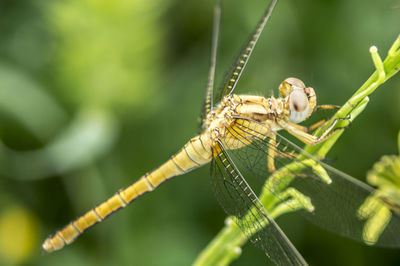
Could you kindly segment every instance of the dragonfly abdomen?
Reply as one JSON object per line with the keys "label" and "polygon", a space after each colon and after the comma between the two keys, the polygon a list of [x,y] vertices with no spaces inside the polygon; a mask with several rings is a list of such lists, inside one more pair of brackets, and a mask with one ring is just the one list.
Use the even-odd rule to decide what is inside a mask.
{"label": "dragonfly abdomen", "polygon": [[58,250],[71,243],[80,235],[89,228],[100,222],[118,210],[124,207],[146,193],[152,191],[164,182],[175,176],[181,175],[193,169],[208,163],[211,159],[211,152],[209,135],[205,133],[191,139],[180,151],[159,167],[151,172],[143,176],[137,181],[129,186],[119,191],[107,200],[93,208],[85,214],[71,222],[46,239],[42,246],[43,250],[47,252]]}

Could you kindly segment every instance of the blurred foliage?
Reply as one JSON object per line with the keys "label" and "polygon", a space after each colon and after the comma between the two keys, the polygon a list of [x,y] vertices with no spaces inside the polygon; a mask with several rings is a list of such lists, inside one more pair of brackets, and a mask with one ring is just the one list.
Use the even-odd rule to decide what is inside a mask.
{"label": "blurred foliage", "polygon": [[[394,207],[400,204],[400,155],[385,155],[381,157],[379,161],[374,164],[372,169],[367,174],[367,182],[378,189],[375,194],[371,196],[360,206],[359,213],[361,217],[367,220],[364,230],[365,234],[365,240],[367,244],[375,243],[382,232],[390,221],[391,217],[390,208],[395,212],[399,213],[400,209]],[[400,131],[398,137],[398,141],[399,153],[400,151]]]}
{"label": "blurred foliage", "polygon": [[159,63],[162,59],[162,50],[157,47],[161,43],[162,35],[154,20],[159,18],[168,3],[163,1],[153,1],[146,3],[140,0],[120,0],[116,2],[92,0],[82,1],[76,0],[67,2],[59,1],[45,7],[51,35],[55,38],[57,45],[52,62],[54,78],[61,84],[60,88],[65,96],[83,106],[92,105],[110,107],[116,107],[138,105],[143,108],[148,101],[155,96],[154,89],[160,86],[159,79],[154,78],[160,71]]}
{"label": "blurred foliage", "polygon": [[[0,251],[0,263],[8,259],[7,264],[41,265],[188,265],[222,226],[225,215],[214,199],[209,186],[207,166],[178,178],[137,201],[130,207],[87,232],[72,245],[57,253],[40,256],[40,241],[63,225],[166,160],[195,134],[208,70],[212,20],[213,1],[142,1],[138,0],[96,1],[21,1],[1,0],[0,5],[0,193],[0,218],[13,220],[12,225],[21,228],[27,223],[25,237],[14,229],[5,243],[25,239],[16,257],[11,245]],[[370,1],[352,0],[326,1],[310,0],[300,1],[291,0],[279,2],[238,85],[238,92],[270,95],[285,77],[296,76],[315,88],[320,104],[342,104],[374,70],[368,51],[373,44],[385,52],[397,35],[400,18],[397,0]],[[366,170],[384,154],[396,153],[396,137],[400,124],[400,78],[395,77],[375,92],[367,109],[345,133],[328,156],[335,160],[332,165],[364,181]],[[295,215],[286,215],[277,221],[309,263],[315,265],[340,265],[344,262],[350,265],[395,265],[400,263],[399,251],[368,247],[326,232],[311,225]],[[249,4],[242,1],[223,1],[223,15],[217,67],[217,81],[221,79],[266,7],[266,1],[257,0]],[[265,255],[248,244],[235,265],[265,265]],[[9,214],[16,207],[19,213]]]}
{"label": "blurred foliage", "polygon": [[32,253],[35,249],[34,245],[38,245],[38,224],[36,219],[30,211],[20,206],[15,205],[13,206],[7,206],[0,214],[0,262],[7,264],[18,264],[25,261],[28,258],[32,256]]}
{"label": "blurred foliage", "polygon": [[[384,155],[379,161],[374,164],[372,169],[367,173],[367,182],[383,191],[388,192],[386,193],[393,196],[393,200],[400,203],[400,155]],[[400,131],[398,137],[398,153],[400,154]]]}

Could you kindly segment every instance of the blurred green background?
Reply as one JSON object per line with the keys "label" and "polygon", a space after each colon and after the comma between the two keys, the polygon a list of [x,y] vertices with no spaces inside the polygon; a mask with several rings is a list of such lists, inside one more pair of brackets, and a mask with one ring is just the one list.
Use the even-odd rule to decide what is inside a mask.
{"label": "blurred green background", "polygon": [[[0,0],[0,265],[189,265],[223,225],[225,215],[214,198],[209,182],[209,167],[204,167],[172,180],[87,232],[74,243],[61,251],[41,256],[41,243],[48,235],[162,163],[197,133],[197,126],[208,72],[214,1],[145,0],[116,0],[24,1]],[[400,0],[367,1],[359,0],[314,1],[285,0],[279,2],[238,85],[238,91],[266,95],[276,94],[279,83],[288,76],[297,76],[315,89],[320,103],[341,105],[364,82],[374,69],[368,50],[371,45],[377,45],[382,57],[399,33],[400,17]],[[396,136],[400,128],[400,76],[395,76],[374,93],[366,110],[344,134],[329,154],[335,167],[363,180],[368,170],[383,154],[397,154]],[[315,265],[400,265],[400,251],[368,247],[317,228],[296,215],[286,215],[277,221],[309,263]],[[266,8],[267,1],[223,1],[222,31],[217,62],[217,81],[221,79]],[[264,265],[268,261],[262,252],[248,243],[234,265]]]}

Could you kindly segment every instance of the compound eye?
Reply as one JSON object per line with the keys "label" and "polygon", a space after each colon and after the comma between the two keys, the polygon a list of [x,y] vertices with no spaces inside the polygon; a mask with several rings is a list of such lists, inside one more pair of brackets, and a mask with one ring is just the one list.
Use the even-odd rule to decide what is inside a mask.
{"label": "compound eye", "polygon": [[290,78],[287,78],[281,83],[279,88],[281,96],[283,97],[287,97],[292,91],[298,89],[302,89],[302,91],[305,87],[305,84],[300,80],[296,78],[292,77],[288,77]]}
{"label": "compound eye", "polygon": [[299,79],[293,77],[289,77],[284,81],[290,84],[295,87],[303,89],[305,88],[305,84]]}
{"label": "compound eye", "polygon": [[289,102],[290,112],[290,121],[294,123],[299,123],[303,121],[308,117],[309,113],[309,104],[308,99],[306,94],[303,90],[295,89],[297,90],[293,90],[290,94]]}

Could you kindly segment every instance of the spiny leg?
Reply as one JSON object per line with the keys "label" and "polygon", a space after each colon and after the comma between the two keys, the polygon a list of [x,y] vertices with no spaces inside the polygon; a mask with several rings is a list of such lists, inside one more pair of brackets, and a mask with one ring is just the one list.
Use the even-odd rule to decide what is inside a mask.
{"label": "spiny leg", "polygon": [[[336,118],[332,121],[331,125],[327,128],[321,136],[316,138],[316,142],[313,143],[313,145],[324,141],[337,132],[348,128],[351,124],[350,118],[351,119],[350,114],[348,117],[342,118]],[[340,127],[334,128],[338,121],[348,121],[348,124],[342,127]]]}
{"label": "spiny leg", "polygon": [[320,110],[330,110],[334,109],[336,110],[341,108],[341,106],[337,105],[318,105],[314,108],[314,112]]}
{"label": "spiny leg", "polygon": [[276,153],[276,134],[272,133],[270,134],[269,135],[269,140],[268,157],[268,169],[271,173],[275,171],[276,170],[274,162],[274,160]]}
{"label": "spiny leg", "polygon": [[[300,130],[304,132],[311,132],[330,120],[325,118],[319,121],[308,127],[299,125],[297,124],[293,124],[293,126]],[[314,108],[313,112],[320,110],[336,110],[341,108],[341,106],[335,105],[319,105]]]}
{"label": "spiny leg", "polygon": [[[341,106],[335,105],[319,105],[315,107],[313,112],[320,110],[337,110],[341,108]],[[328,121],[330,119],[326,119],[326,118],[319,121],[308,127],[307,127],[305,132],[311,132],[318,128]]]}
{"label": "spiny leg", "polygon": [[269,172],[275,172],[276,170],[274,161],[276,157],[283,158],[293,158],[298,156],[299,155],[293,152],[288,153],[278,149],[278,145],[280,145],[276,143],[276,134],[272,133],[270,133],[268,137],[269,137],[268,148],[268,168]]}
{"label": "spiny leg", "polygon": [[306,131],[304,132],[311,132],[320,127],[328,121],[330,119],[323,119],[319,121],[308,127],[306,127]]}
{"label": "spiny leg", "polygon": [[[337,132],[341,130],[343,130],[349,127],[351,123],[350,121],[350,117],[345,117],[347,118],[338,118],[334,119],[330,125],[323,133],[320,137],[314,136],[300,129],[298,125],[288,121],[281,122],[279,123],[282,127],[284,129],[306,144],[313,145],[315,145],[319,143],[324,141]],[[346,121],[350,122],[346,126],[342,127],[334,128],[336,125],[338,121]]]}

